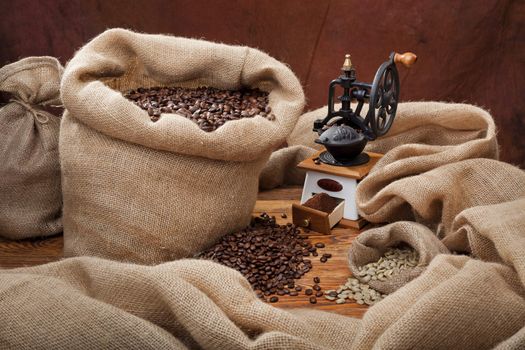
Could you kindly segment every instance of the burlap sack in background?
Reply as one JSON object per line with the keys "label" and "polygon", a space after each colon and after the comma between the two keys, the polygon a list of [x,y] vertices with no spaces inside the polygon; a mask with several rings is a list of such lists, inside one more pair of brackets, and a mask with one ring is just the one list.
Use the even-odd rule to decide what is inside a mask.
{"label": "burlap sack in background", "polygon": [[[482,157],[497,158],[498,152],[494,122],[491,117],[486,111],[470,105],[434,102],[399,103],[396,118],[390,130],[386,135],[368,143],[365,150],[384,154],[396,147],[402,145],[408,145],[396,151],[404,154],[407,149],[422,148],[422,152],[440,153],[432,159],[428,158],[426,163],[422,162],[411,167],[406,171],[424,171],[436,165],[455,160]],[[289,154],[285,159],[296,159],[298,163],[323,147],[313,141],[319,136],[312,131],[314,120],[325,118],[327,111],[326,106],[301,115],[294,129],[287,139],[288,148],[279,151],[271,158],[283,159],[285,154]],[[301,185],[304,181],[304,171],[300,170],[289,176],[290,170],[283,171],[274,161],[268,163],[260,182],[276,187],[284,184]],[[443,150],[447,150],[448,159],[441,159]],[[365,105],[361,114],[366,115],[368,106]],[[294,146],[302,146],[299,154]],[[418,157],[414,162],[420,162]],[[383,181],[379,186],[384,186]],[[270,189],[267,185],[264,189]],[[337,104],[335,109],[340,108]]]}
{"label": "burlap sack in background", "polygon": [[[66,110],[62,124],[60,143],[64,199],[64,251],[66,256],[92,255],[142,263],[153,263],[191,256],[214,242],[218,237],[247,225],[256,199],[259,173],[273,151],[285,142],[303,108],[304,97],[299,81],[285,65],[255,49],[160,35],[139,34],[120,29],[105,31],[81,49],[67,65],[62,83],[62,96]],[[271,121],[258,116],[230,122],[211,133],[203,132],[194,122],[175,114],[162,116],[158,122],[152,122],[146,112],[124,98],[120,92],[130,89],[154,86],[181,86],[186,87],[209,86],[223,89],[258,88],[270,92],[269,101],[277,120]]]}
{"label": "burlap sack in background", "polygon": [[63,67],[54,57],[29,57],[0,68],[0,92],[8,99],[5,105],[0,105],[0,236],[11,239],[21,239],[31,237],[52,235],[62,231],[61,214],[62,204],[58,145],[60,118],[44,110],[47,106],[60,105],[59,88]]}
{"label": "burlap sack in background", "polygon": [[304,183],[305,173],[302,169],[297,168],[298,163],[314,154],[315,150],[309,147],[300,145],[296,145],[280,149],[272,153],[268,161],[261,172],[260,177],[259,186],[261,190],[269,190],[284,185],[298,185]]}
{"label": "burlap sack in background", "polygon": [[[482,109],[471,105],[439,102],[409,102],[399,104],[396,117],[392,127],[386,135],[368,143],[365,150],[384,154],[398,146],[408,144],[417,144],[435,146],[461,146],[459,150],[454,147],[455,152],[447,152],[447,154],[454,155],[461,154],[457,159],[476,158],[478,155],[496,159],[498,154],[495,125],[490,114]],[[318,135],[312,131],[314,120],[326,117],[327,107],[325,106],[301,115],[296,126],[287,139],[288,146],[300,145],[319,150],[322,146],[314,142]],[[367,105],[365,105],[361,114],[366,115]],[[470,141],[468,149],[462,145]],[[446,148],[440,148],[441,152]],[[340,107],[336,105],[336,110]]]}

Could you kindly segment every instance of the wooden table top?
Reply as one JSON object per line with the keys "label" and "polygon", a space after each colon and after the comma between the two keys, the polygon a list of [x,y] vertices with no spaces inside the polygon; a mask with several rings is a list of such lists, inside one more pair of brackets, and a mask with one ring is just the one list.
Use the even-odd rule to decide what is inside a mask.
{"label": "wooden table top", "polygon": [[[321,263],[319,259],[321,254],[317,257],[309,257],[312,261],[313,268],[299,280],[295,280],[297,285],[303,286],[303,290],[296,297],[284,296],[279,296],[279,301],[272,305],[283,308],[307,307],[355,317],[362,317],[368,306],[349,302],[342,304],[337,304],[322,297],[318,298],[316,304],[309,304],[309,296],[304,294],[304,290],[313,285],[313,278],[317,276],[321,279],[320,285],[323,291],[337,288],[340,285],[345,283],[351,274],[348,267],[347,258],[348,249],[352,241],[360,231],[347,228],[339,228],[335,226],[331,235],[321,235],[311,231],[309,237],[312,243],[323,242],[326,248],[318,249],[319,253],[332,253],[332,258],[325,263]],[[11,268],[36,265],[56,261],[62,258],[63,240],[62,234],[42,239],[30,239],[18,241],[11,241],[0,238],[0,268]],[[289,187],[276,189],[269,191],[260,192],[254,210],[254,216],[264,212],[275,216],[279,224],[284,224],[292,221],[292,214],[291,209],[292,203],[299,203],[302,187]],[[287,214],[287,218],[280,218],[283,213]]]}

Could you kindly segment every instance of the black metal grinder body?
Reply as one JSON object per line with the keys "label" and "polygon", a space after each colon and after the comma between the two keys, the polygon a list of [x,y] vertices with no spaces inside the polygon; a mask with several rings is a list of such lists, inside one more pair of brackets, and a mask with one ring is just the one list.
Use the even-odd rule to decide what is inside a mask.
{"label": "black metal grinder body", "polygon": [[[387,133],[395,118],[399,96],[399,76],[395,62],[400,62],[409,67],[414,63],[417,57],[411,53],[406,53],[402,55],[392,52],[388,60],[381,65],[377,71],[372,84],[357,81],[356,72],[352,66],[350,59],[350,55],[346,55],[342,70],[344,74],[329,83],[328,104],[327,116],[323,119],[319,119],[314,122],[313,130],[320,135],[316,142],[326,147],[327,151],[322,153],[319,157],[322,162],[333,165],[348,166],[363,164],[369,161],[369,156],[362,152],[368,141],[373,140]],[[338,111],[334,110],[335,101],[334,96],[335,90],[339,85],[343,90],[343,94],[337,98],[341,103],[341,107]],[[363,104],[368,101],[369,107],[365,119],[361,115]],[[357,101],[355,112],[351,107],[352,101]]]}

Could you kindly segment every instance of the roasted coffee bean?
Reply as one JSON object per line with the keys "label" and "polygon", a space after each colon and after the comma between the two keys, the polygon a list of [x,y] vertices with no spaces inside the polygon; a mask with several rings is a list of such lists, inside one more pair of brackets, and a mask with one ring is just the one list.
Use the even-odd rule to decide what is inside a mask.
{"label": "roasted coffee bean", "polygon": [[315,295],[317,296],[315,297],[322,297],[324,293],[322,292],[324,291],[317,291]]}
{"label": "roasted coffee bean", "polygon": [[274,303],[278,301],[280,299],[276,296],[271,297],[269,300],[271,303]]}
{"label": "roasted coffee bean", "polygon": [[338,295],[339,294],[335,291],[331,291],[327,294],[332,297],[337,297]]}
{"label": "roasted coffee bean", "polygon": [[305,295],[311,295],[313,294],[313,290],[308,288],[308,289],[305,290]]}
{"label": "roasted coffee bean", "polygon": [[315,284],[312,288],[316,291],[320,291],[321,289],[321,287],[319,285]]}
{"label": "roasted coffee bean", "polygon": [[301,291],[302,289],[302,287],[300,286],[296,286],[295,289],[297,291]]}
{"label": "roasted coffee bean", "polygon": [[294,291],[292,291],[288,294],[291,296],[297,296],[298,294],[298,292]]}
{"label": "roasted coffee bean", "polygon": [[282,213],[281,216],[281,218],[287,218],[287,214],[286,213]]}
{"label": "roasted coffee bean", "polygon": [[200,254],[201,258],[212,260],[237,270],[245,276],[254,289],[267,296],[274,294],[283,295],[291,293],[289,289],[294,288],[296,292],[301,291],[301,287],[295,285],[294,280],[299,279],[313,267],[310,260],[306,258],[310,253],[308,249],[311,245],[307,242],[305,237],[301,236],[299,228],[292,224],[282,225],[277,225],[274,217],[270,217],[266,212],[259,217],[255,218],[250,226],[240,231],[225,236],[211,248]]}
{"label": "roasted coffee bean", "polygon": [[309,298],[309,302],[312,304],[316,304],[317,302],[317,301],[316,297],[313,296]]}
{"label": "roasted coffee bean", "polygon": [[143,109],[146,110],[152,121],[157,121],[162,114],[176,113],[197,123],[202,130],[210,132],[215,130],[229,121],[244,118],[252,118],[258,115],[269,120],[275,120],[275,115],[266,111],[271,110],[269,104],[268,93],[257,89],[243,89],[238,91],[224,90],[208,87],[201,87],[194,89],[190,89],[178,87],[155,87],[151,88],[140,88],[126,92],[124,96]]}
{"label": "roasted coffee bean", "polygon": [[320,258],[320,262],[323,263],[327,262],[327,258],[323,256]]}
{"label": "roasted coffee bean", "polygon": [[320,284],[320,278],[318,277],[314,277],[313,279],[314,283],[318,284],[319,282]]}
{"label": "roasted coffee bean", "polygon": [[324,253],[322,256],[327,258],[327,259],[332,257],[332,254],[328,253]]}
{"label": "roasted coffee bean", "polygon": [[315,247],[320,248],[324,248],[325,246],[325,244],[320,242],[318,243],[317,244],[316,242]]}

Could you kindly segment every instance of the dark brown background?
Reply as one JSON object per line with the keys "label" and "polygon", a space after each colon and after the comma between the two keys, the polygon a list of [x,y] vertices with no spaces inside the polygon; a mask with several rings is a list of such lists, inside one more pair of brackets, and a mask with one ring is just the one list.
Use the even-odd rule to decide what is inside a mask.
{"label": "dark brown background", "polygon": [[419,62],[409,71],[401,68],[402,100],[430,100],[466,102],[482,106],[492,112],[500,131],[499,138],[502,149],[502,159],[521,166],[525,166],[525,25],[525,1],[494,0],[418,1],[394,1],[248,0],[176,0],[124,1],[118,0],[54,1],[20,0],[16,1],[0,0],[1,15],[0,28],[0,63],[5,64],[29,55],[49,55],[58,57],[65,64],[81,45],[107,28],[122,27],[150,33],[165,33],[257,47],[291,66],[304,86],[310,109],[326,104],[327,83],[337,76],[345,53],[350,52],[360,80],[371,81],[375,71],[391,50],[402,51],[411,50],[418,54]]}

